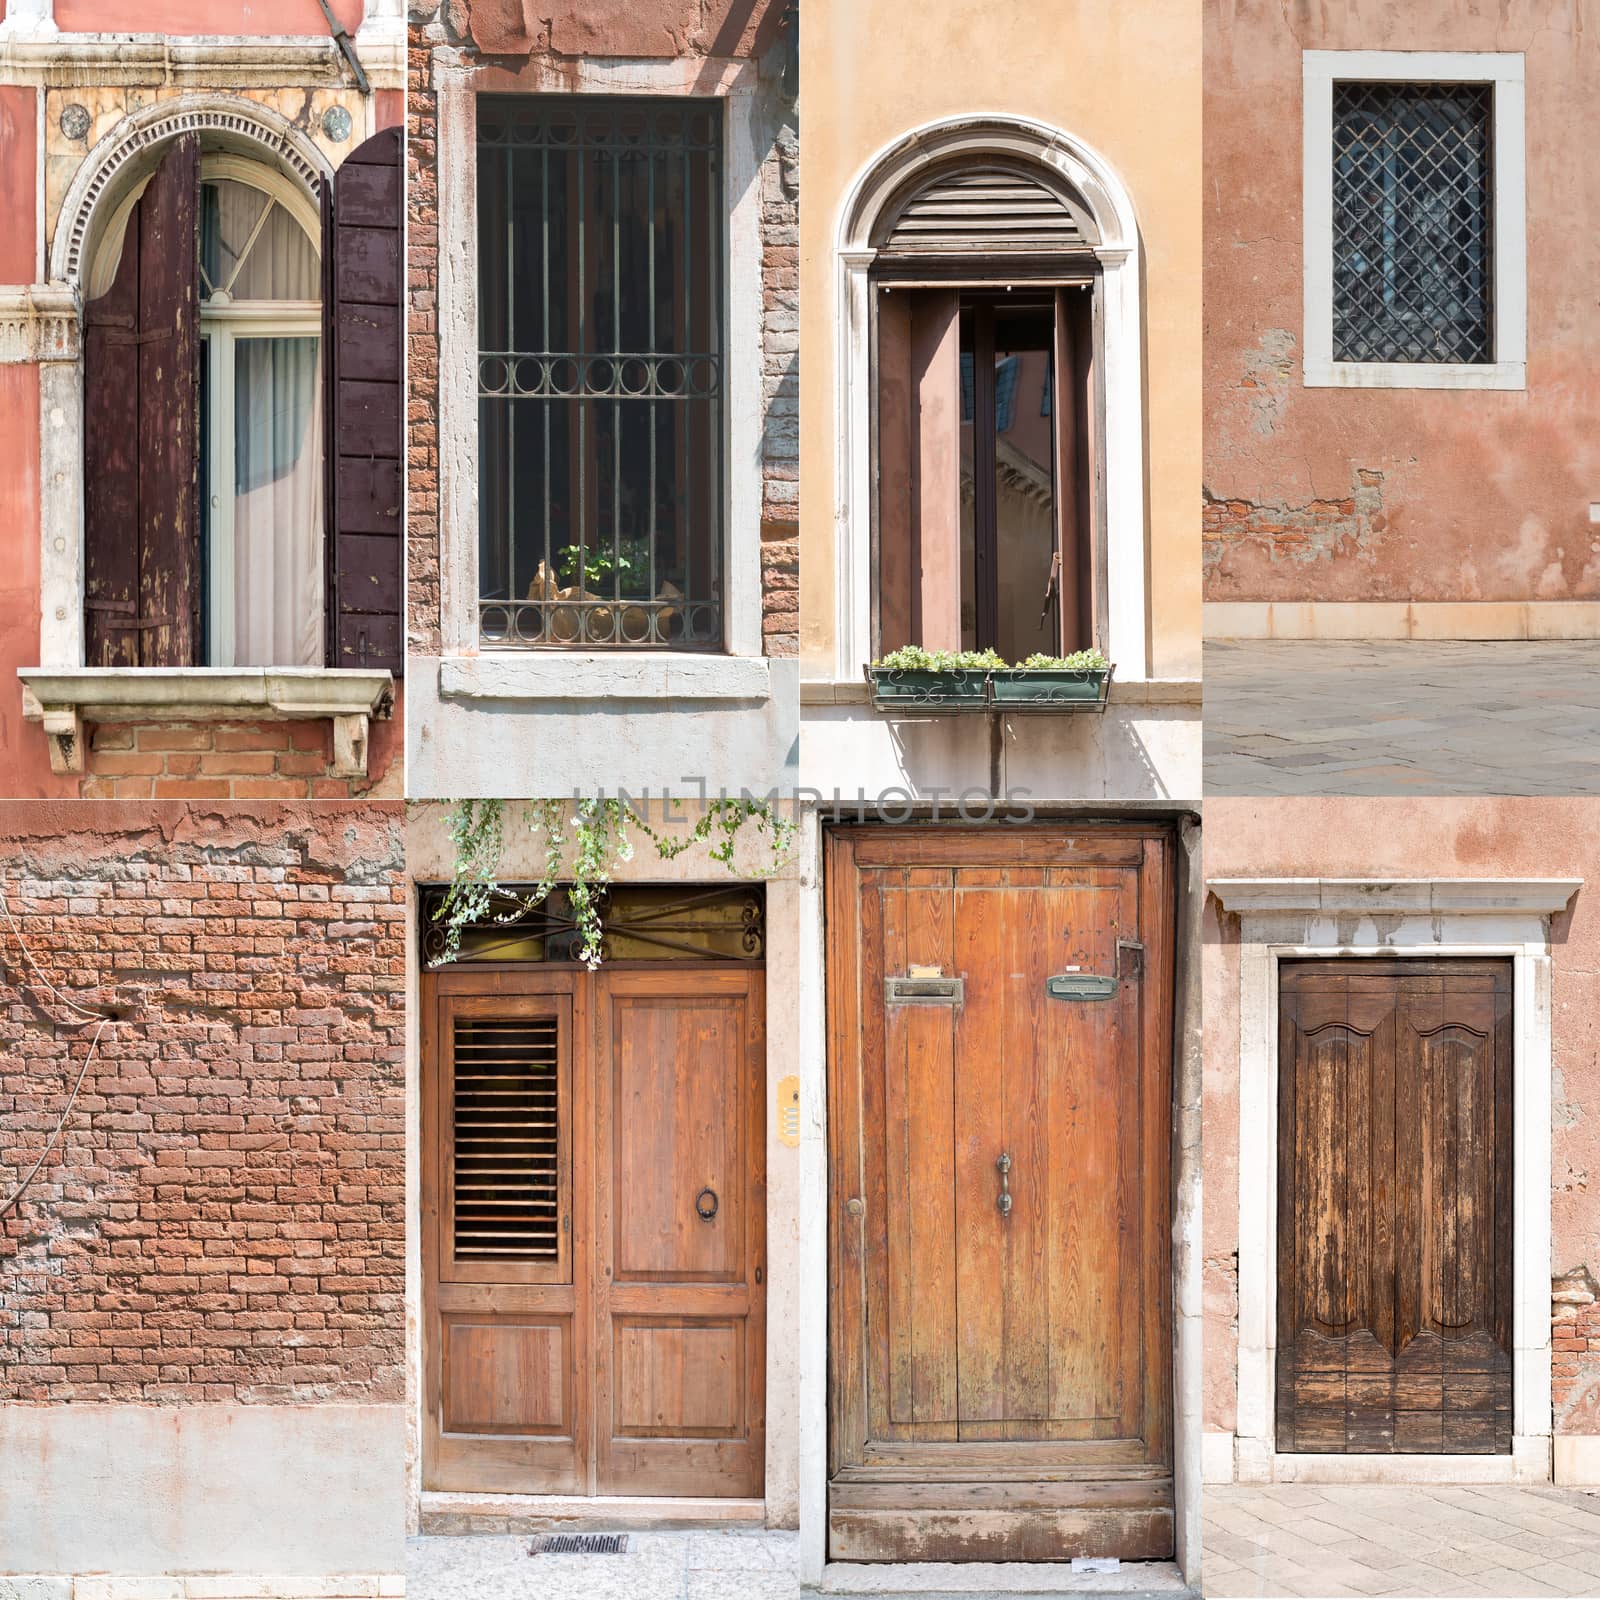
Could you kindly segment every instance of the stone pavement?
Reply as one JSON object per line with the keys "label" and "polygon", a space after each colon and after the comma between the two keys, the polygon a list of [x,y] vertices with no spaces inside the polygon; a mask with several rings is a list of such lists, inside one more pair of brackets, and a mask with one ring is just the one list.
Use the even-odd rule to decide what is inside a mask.
{"label": "stone pavement", "polygon": [[1600,1494],[1548,1486],[1430,1487],[1276,1484],[1212,1486],[1205,1490],[1203,1591],[1208,1597],[1371,1596],[1600,1596]]}
{"label": "stone pavement", "polygon": [[420,1536],[407,1541],[406,1600],[798,1600],[798,1538],[792,1533],[741,1531],[629,1533],[626,1554],[589,1556],[529,1555],[530,1535]]}
{"label": "stone pavement", "polygon": [[[406,1600],[806,1600],[817,1592],[799,1590],[796,1534],[740,1530],[632,1533],[626,1554],[603,1556],[529,1556],[530,1534],[423,1536],[407,1540]],[[1074,1600],[1174,1600],[1189,1594],[1172,1563],[1129,1563],[1114,1575],[1073,1574],[1067,1565],[829,1565],[823,1584],[824,1595],[892,1597],[896,1600],[998,1600],[1022,1594],[1029,1600],[1065,1595]]]}
{"label": "stone pavement", "polygon": [[1549,795],[1600,794],[1600,642],[1470,642],[1217,641],[1204,649],[1204,792],[1208,795]]}

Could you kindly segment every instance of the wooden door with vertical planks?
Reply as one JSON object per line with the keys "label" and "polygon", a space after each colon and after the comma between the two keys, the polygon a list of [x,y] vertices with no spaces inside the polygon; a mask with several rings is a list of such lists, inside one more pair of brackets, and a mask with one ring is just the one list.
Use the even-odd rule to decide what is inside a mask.
{"label": "wooden door with vertical planks", "polygon": [[1276,1408],[1276,1448],[1288,1453],[1509,1453],[1512,1433],[1512,972],[1509,960],[1360,959],[1283,962],[1279,982],[1279,1156]]}
{"label": "wooden door with vertical planks", "polygon": [[547,1494],[760,1497],[764,1487],[765,1064],[763,975],[758,967],[685,961],[591,972],[553,965],[447,971],[424,978],[424,1148],[425,1396],[424,1483],[429,1489]]}
{"label": "wooden door with vertical planks", "polygon": [[833,833],[828,850],[831,1194],[833,1280],[829,1540],[834,1558],[865,1560],[1063,1559],[1076,1555],[1170,1557],[1173,1546],[1169,1283],[1173,902],[1169,836],[1162,829],[997,827],[854,829]]}

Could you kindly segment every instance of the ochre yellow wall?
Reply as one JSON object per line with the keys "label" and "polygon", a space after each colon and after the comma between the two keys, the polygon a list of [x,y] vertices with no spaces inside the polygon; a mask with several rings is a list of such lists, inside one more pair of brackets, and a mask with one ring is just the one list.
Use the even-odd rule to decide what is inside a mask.
{"label": "ochre yellow wall", "polygon": [[1158,676],[1198,676],[1200,648],[1201,0],[1031,0],[934,0],[914,8],[888,0],[805,0],[801,41],[801,654],[807,676],[832,673],[836,312],[839,285],[833,252],[842,202],[861,168],[892,139],[925,122],[978,111],[1017,114],[1056,125],[1096,150],[1119,173],[1137,211],[1144,262],[1147,518],[1152,671]]}

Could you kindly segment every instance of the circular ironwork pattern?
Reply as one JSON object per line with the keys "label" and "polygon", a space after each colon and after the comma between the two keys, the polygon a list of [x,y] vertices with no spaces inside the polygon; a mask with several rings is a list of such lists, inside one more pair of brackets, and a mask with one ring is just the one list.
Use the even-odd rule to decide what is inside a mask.
{"label": "circular ironwork pattern", "polygon": [[485,602],[480,606],[480,634],[483,644],[494,646],[689,646],[719,643],[722,635],[719,603],[669,599],[624,599]]}
{"label": "circular ironwork pattern", "polygon": [[479,398],[589,399],[596,398],[691,400],[712,399],[720,393],[721,362],[715,353],[654,354],[550,352],[484,352],[479,357]]}

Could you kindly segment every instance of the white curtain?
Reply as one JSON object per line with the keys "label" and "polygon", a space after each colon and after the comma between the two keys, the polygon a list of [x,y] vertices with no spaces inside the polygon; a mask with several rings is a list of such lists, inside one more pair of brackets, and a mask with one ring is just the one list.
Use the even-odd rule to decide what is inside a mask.
{"label": "white curtain", "polygon": [[317,338],[240,339],[235,345],[234,665],[320,665],[323,661],[323,520],[321,460],[321,393]]}

